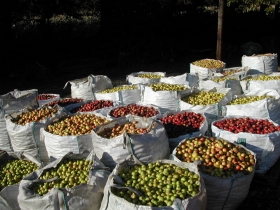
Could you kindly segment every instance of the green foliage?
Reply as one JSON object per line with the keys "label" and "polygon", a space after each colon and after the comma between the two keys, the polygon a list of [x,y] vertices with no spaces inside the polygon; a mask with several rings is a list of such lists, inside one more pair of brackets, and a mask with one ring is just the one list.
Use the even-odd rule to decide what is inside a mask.
{"label": "green foliage", "polygon": [[[275,5],[280,4],[280,0],[227,0],[227,6],[235,6],[241,11],[245,13],[246,12],[255,11],[259,11],[261,6],[266,6],[265,10],[264,10],[266,14],[270,14],[274,12],[275,8],[274,10]],[[280,11],[275,11],[278,12]]]}

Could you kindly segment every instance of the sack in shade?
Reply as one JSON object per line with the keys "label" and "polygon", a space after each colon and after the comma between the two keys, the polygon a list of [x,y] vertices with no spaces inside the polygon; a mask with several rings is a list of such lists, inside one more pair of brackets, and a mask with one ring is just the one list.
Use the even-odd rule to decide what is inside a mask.
{"label": "sack in shade", "polygon": [[6,124],[5,115],[8,114],[21,110],[28,107],[28,108],[35,109],[39,107],[38,101],[37,96],[38,98],[38,90],[36,89],[27,90],[21,91],[16,89],[16,90],[10,92],[6,94],[0,96],[0,150],[9,151],[13,151],[12,145],[11,145],[9,136],[6,128]]}
{"label": "sack in shade", "polygon": [[[43,168],[32,173],[23,179],[19,186],[18,202],[21,210],[40,209],[47,209],[51,210],[55,209],[64,210],[99,210],[100,205],[103,197],[104,188],[110,173],[104,165],[95,155],[92,151],[90,153],[86,152],[81,154],[75,154],[69,153],[61,158],[54,161],[47,165]],[[40,180],[39,178],[44,171],[52,168],[56,168],[59,163],[65,159],[79,160],[83,158],[93,161],[90,171],[88,175],[88,180],[87,184],[81,184],[75,187],[69,188],[52,188],[48,193],[41,196],[35,193],[31,188],[32,185]],[[42,182],[49,182],[53,180],[42,180]]]}
{"label": "sack in shade", "polygon": [[92,74],[87,77],[70,81],[69,81],[65,84],[64,89],[65,89],[69,82],[71,85],[71,97],[74,98],[81,98],[85,100],[93,100],[95,99],[94,94],[96,92],[104,90],[108,88],[112,88],[113,86],[112,82],[107,76],[103,75],[92,75]]}

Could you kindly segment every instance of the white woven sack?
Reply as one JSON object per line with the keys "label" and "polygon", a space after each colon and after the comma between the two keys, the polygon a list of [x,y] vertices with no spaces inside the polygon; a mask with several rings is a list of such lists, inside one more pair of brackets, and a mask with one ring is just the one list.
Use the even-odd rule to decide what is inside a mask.
{"label": "white woven sack", "polygon": [[[254,171],[247,175],[241,174],[236,174],[235,176],[228,178],[223,178],[212,176],[202,173],[199,174],[204,180],[207,192],[207,197],[206,210],[235,210],[246,198],[249,192],[250,186],[255,173],[255,169]],[[183,162],[176,157],[176,147],[170,156],[170,159],[181,163]],[[185,141],[183,140],[179,145]],[[255,155],[251,150],[250,152]],[[244,148],[247,150],[249,149]]]}
{"label": "white woven sack", "polygon": [[[251,80],[247,82],[247,92],[255,90],[272,89],[277,90],[280,94],[280,79],[278,80],[269,80],[265,81],[257,80]],[[280,76],[280,72],[275,72],[268,75],[269,76]]]}
{"label": "white woven sack", "polygon": [[[92,139],[92,134],[74,135],[64,136],[56,135],[46,131],[45,129],[48,125],[53,123],[53,122],[62,120],[67,116],[59,116],[56,118],[52,118],[54,119],[49,120],[45,123],[45,127],[41,128],[40,131],[41,136],[40,137],[41,141],[44,141],[48,156],[50,160],[57,159],[61,158],[68,153],[71,152],[75,154],[80,154],[86,151],[87,151],[93,150]],[[81,114],[85,114],[87,113],[83,113]],[[99,116],[102,117],[104,116]]]}
{"label": "white woven sack", "polygon": [[18,111],[27,107],[34,109],[38,108],[39,106],[37,98],[38,94],[38,90],[36,89],[33,89],[29,90],[23,90],[25,91],[15,90],[10,92],[6,94],[0,96],[0,150],[7,151],[13,151],[9,136],[7,131],[6,124],[5,115],[8,114]]}
{"label": "white woven sack", "polygon": [[256,90],[248,92],[240,97],[253,96],[263,96],[265,95],[274,97],[274,99],[272,99],[268,98],[257,101],[250,103],[234,105],[227,105],[221,106],[221,110],[222,117],[238,115],[239,116],[243,116],[259,118],[270,119],[274,122],[278,124],[280,123],[280,97],[279,93],[275,90],[269,89],[266,89],[262,90]]}
{"label": "white woven sack", "polygon": [[[254,134],[250,133],[242,132],[236,134],[231,132],[220,129],[213,125],[216,121],[211,126],[212,131],[212,135],[218,137],[225,139],[233,143],[239,143],[244,145],[248,149],[252,151],[256,154],[258,168],[256,169],[256,173],[263,174],[267,172],[276,162],[280,156],[280,131],[275,132],[267,134]],[[238,117],[236,116],[229,116],[225,118]],[[258,119],[257,117],[253,119]]]}
{"label": "white woven sack", "polygon": [[97,100],[110,100],[118,102],[120,104],[127,104],[134,103],[140,101],[141,101],[141,92],[140,85],[138,85],[136,89],[130,90],[130,89],[118,91],[111,93],[100,93],[98,92],[94,93],[96,101]]}
{"label": "white woven sack", "polygon": [[[13,184],[15,185],[10,185],[5,187],[5,188],[0,191],[0,209],[3,210],[20,210],[20,209],[17,198],[19,193],[19,184]],[[35,159],[34,157],[30,156],[27,154],[23,153],[9,152],[10,153],[5,152],[1,152],[0,155],[0,160],[17,160],[22,159],[30,161],[38,165],[39,168],[43,167],[42,166],[40,160]]]}
{"label": "white woven sack", "polygon": [[31,122],[24,125],[22,125],[16,124],[11,121],[11,116],[14,115],[16,116],[21,113],[25,112],[24,110],[20,111],[20,112],[5,116],[7,130],[10,138],[12,147],[15,152],[24,152],[31,155],[32,156],[39,159],[45,164],[49,163],[49,159],[48,154],[46,148],[45,142],[40,139],[40,129],[44,127],[47,120],[55,118],[59,116],[64,116],[67,114],[62,110],[64,109],[61,109],[51,117],[48,119],[43,120],[39,122]]}
{"label": "white woven sack", "polygon": [[185,74],[174,76],[164,77],[160,78],[160,81],[158,82],[170,84],[175,84],[188,85],[190,87],[198,87],[198,81],[199,79],[197,75],[196,74],[192,74],[184,73]]}
{"label": "white woven sack", "polygon": [[[182,135],[175,138],[169,138],[169,145],[172,152],[174,148],[178,146],[179,143],[183,140],[187,138],[198,137],[196,136],[204,135],[205,133],[208,129],[208,123],[205,115],[203,114],[205,113],[201,113],[204,119],[204,121],[201,126],[200,125],[199,131],[194,132],[189,134]],[[159,121],[162,118],[169,116],[170,114],[174,114],[188,112],[193,112],[191,111],[183,110],[185,111],[171,112],[167,112],[163,114],[158,115],[157,118]]]}
{"label": "white woven sack", "polygon": [[81,98],[85,100],[94,100],[94,93],[100,91],[104,90],[108,88],[112,88],[113,87],[112,82],[107,76],[103,75],[96,75],[96,76],[91,74],[87,77],[79,79],[73,80],[74,81],[69,81],[65,84],[64,88],[64,90],[69,82],[71,85],[71,97],[74,98]]}
{"label": "white woven sack", "polygon": [[261,73],[270,74],[278,71],[278,58],[277,54],[262,54],[258,55],[258,54],[256,55],[249,56],[243,55],[242,58],[242,65],[243,67],[246,66],[250,67],[252,72],[255,73]]}
{"label": "white woven sack", "polygon": [[179,111],[179,104],[180,96],[182,95],[186,95],[190,94],[192,90],[191,91],[190,87],[186,86],[187,89],[183,91],[155,91],[150,87],[142,85],[142,102],[145,104],[149,104],[157,106],[160,110],[162,114],[168,111]]}
{"label": "white woven sack", "polygon": [[243,94],[243,91],[239,80],[234,80],[228,79],[230,80],[219,81],[221,82],[216,82],[212,80],[200,80],[199,83],[199,89],[212,88],[216,87],[219,88],[230,88],[232,93],[232,95],[239,95]]}
{"label": "white woven sack", "polygon": [[193,94],[197,93],[201,91],[205,91],[209,92],[210,91],[214,92],[218,92],[226,94],[225,96],[219,103],[207,105],[206,106],[200,105],[193,105],[185,102],[180,99],[179,103],[180,109],[180,111],[187,110],[199,113],[204,113],[204,114],[206,117],[209,125],[215,120],[217,120],[220,115],[219,113],[220,111],[220,106],[225,105],[232,100],[232,93],[230,88],[222,88],[214,87],[216,88],[208,89],[194,89]]}
{"label": "white woven sack", "polygon": [[[208,68],[197,66],[191,63],[190,64],[190,74],[193,74],[198,76],[200,80],[203,79],[207,79],[205,78],[209,79],[213,77],[214,73],[220,72],[225,68],[226,64],[224,62],[224,66],[221,68]],[[210,59],[208,60],[212,60],[214,59]],[[206,58],[205,60],[207,60]]]}
{"label": "white woven sack", "polygon": [[[97,158],[93,152],[89,153],[77,154],[67,154],[61,158],[54,161],[49,164],[40,170],[37,170],[26,177],[21,181],[19,188],[18,202],[21,210],[40,209],[47,209],[51,210],[55,209],[64,210],[98,210],[100,206],[103,197],[103,193],[106,182],[110,174],[108,170],[101,161]],[[88,160],[93,160],[92,167],[89,173],[88,178],[89,179],[87,184],[82,184],[72,188],[52,188],[46,195],[40,196],[30,189],[31,185],[41,180],[37,178],[39,178],[46,169],[56,168],[59,163],[65,159],[65,158],[69,159],[78,160],[84,158]],[[45,182],[49,182],[53,180],[43,180]]]}
{"label": "white woven sack", "polygon": [[43,100],[38,100],[39,106],[39,107],[43,107],[42,106],[49,103],[60,99],[60,95],[58,94],[53,94],[47,93],[47,95],[50,95],[54,97],[49,99]]}
{"label": "white woven sack", "polygon": [[151,74],[163,77],[165,77],[166,73],[164,72],[149,72],[141,71],[139,72],[135,72],[128,75],[127,74],[126,80],[129,85],[140,84],[144,84],[148,85],[154,83],[156,83],[160,81],[160,78],[144,78],[138,77],[138,75],[143,74]]}
{"label": "white woven sack", "polygon": [[[192,197],[183,200],[176,198],[171,206],[159,207],[153,207],[141,205],[137,205],[129,202],[124,199],[119,197],[115,195],[111,192],[111,186],[114,185],[114,180],[120,171],[120,170],[129,168],[130,165],[135,165],[135,163],[128,163],[128,161],[124,161],[121,163],[117,164],[115,168],[109,177],[104,189],[104,196],[101,205],[100,210],[170,210],[174,209],[179,210],[206,210],[206,192],[205,185],[203,179],[200,179],[200,192],[196,195]],[[196,164],[190,163],[181,163],[170,160],[159,160],[158,162],[177,165],[182,168],[187,168],[191,171],[199,175],[198,169]]]}
{"label": "white woven sack", "polygon": [[[97,127],[93,130],[92,134],[92,138],[94,150],[98,158],[108,167],[113,170],[117,163],[123,162],[128,155],[133,155],[142,162],[147,163],[169,157],[170,152],[169,147],[168,139],[165,132],[164,126],[160,123],[150,118],[145,118],[129,115],[125,117],[118,118],[106,124]],[[103,138],[97,134],[106,128],[112,128],[116,124],[120,125],[134,121],[138,121],[138,126],[146,128],[152,125],[152,129],[150,132],[142,134],[131,134],[123,133],[123,134],[111,139]]]}

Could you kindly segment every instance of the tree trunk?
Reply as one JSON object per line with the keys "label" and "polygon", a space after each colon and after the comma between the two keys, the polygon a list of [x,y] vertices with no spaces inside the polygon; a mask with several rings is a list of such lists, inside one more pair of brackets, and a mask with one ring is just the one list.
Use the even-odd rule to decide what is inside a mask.
{"label": "tree trunk", "polygon": [[222,60],[222,33],[223,21],[224,5],[224,0],[219,0],[218,16],[218,20],[217,37],[217,42],[216,55],[216,59],[218,60]]}

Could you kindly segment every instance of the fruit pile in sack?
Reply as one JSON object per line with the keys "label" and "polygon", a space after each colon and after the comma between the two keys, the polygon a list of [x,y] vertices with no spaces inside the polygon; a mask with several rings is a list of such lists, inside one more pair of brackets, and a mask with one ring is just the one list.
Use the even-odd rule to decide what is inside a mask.
{"label": "fruit pile in sack", "polygon": [[38,94],[38,99],[39,107],[41,107],[46,104],[51,103],[49,102],[55,101],[60,99],[60,95],[58,94],[44,93],[40,93],[42,94]]}
{"label": "fruit pile in sack", "polygon": [[80,98],[86,100],[95,100],[94,93],[100,91],[113,87],[112,82],[107,76],[103,75],[92,75],[92,74],[87,77],[70,81],[69,81],[65,84],[64,88],[64,90],[69,83],[71,84],[71,97],[74,98]]}
{"label": "fruit pile in sack", "polygon": [[252,70],[250,70],[252,74],[260,74],[258,73],[270,74],[274,72],[278,72],[278,58],[277,54],[271,53],[268,53],[264,54],[254,54],[250,56],[244,55],[242,56],[242,60],[241,60],[243,68],[245,66],[251,67],[249,68]]}
{"label": "fruit pile in sack", "polygon": [[143,104],[143,103],[139,101],[139,102],[126,105],[120,105],[113,107],[102,109],[95,112],[101,112],[106,116],[109,118],[114,119],[126,116],[127,115],[132,115],[142,117],[151,118],[155,118],[160,114],[160,110],[159,107],[153,105]]}
{"label": "fruit pile in sack", "polygon": [[0,209],[3,210],[9,210],[7,209],[16,210],[21,210],[18,203],[19,185],[22,179],[36,170],[42,167],[41,161],[25,153],[10,152],[0,151]]}
{"label": "fruit pile in sack", "polygon": [[119,104],[126,104],[135,103],[139,101],[141,101],[141,86],[136,84],[137,85],[123,85],[117,86],[103,90],[104,91],[99,91],[94,94],[96,100],[109,100],[117,102],[119,102]]}
{"label": "fruit pile in sack", "polygon": [[279,92],[280,92],[280,73],[278,72],[273,72],[275,73],[267,74],[256,74],[250,75],[242,80],[240,83],[242,87],[244,93],[256,90],[273,89]]}
{"label": "fruit pile in sack", "polygon": [[208,79],[213,77],[214,73],[216,73],[220,72],[225,68],[226,64],[223,62],[219,60],[211,59],[201,59],[203,60],[198,60],[191,63],[190,64],[190,73],[198,76],[200,80],[208,78]]}
{"label": "fruit pile in sack", "polygon": [[243,94],[243,91],[240,82],[240,80],[246,77],[249,70],[249,68],[247,67],[237,67],[233,68],[226,68],[221,71],[221,73],[216,73],[210,78],[203,79],[199,80],[199,87],[200,89],[205,88],[212,88],[216,87],[221,88],[231,88],[232,94],[235,95],[239,95]]}
{"label": "fruit pile in sack", "polygon": [[0,150],[7,151],[13,151],[8,134],[7,130],[6,125],[5,115],[18,111],[25,108],[35,109],[39,107],[38,101],[37,96],[38,98],[38,90],[36,89],[32,89],[30,90],[23,90],[25,91],[15,90],[10,92],[6,94],[0,96]]}
{"label": "fruit pile in sack", "polygon": [[176,84],[186,85],[190,87],[198,87],[198,85],[199,77],[195,74],[184,73],[184,74],[174,76],[164,77],[160,78],[160,79],[159,83]]}
{"label": "fruit pile in sack", "polygon": [[169,145],[171,152],[183,139],[187,138],[194,137],[201,135],[204,135],[205,133],[208,129],[208,124],[205,115],[202,113],[198,113],[190,111],[182,111],[178,112],[167,112],[163,114],[157,116],[157,119],[163,124],[167,134],[169,141]]}
{"label": "fruit pile in sack", "polygon": [[67,113],[69,112],[69,108],[70,109],[74,106],[78,106],[84,104],[86,101],[84,99],[78,98],[59,98],[61,99],[54,100],[50,102],[43,105],[42,107],[52,107],[56,106],[64,108]]}
{"label": "fruit pile in sack", "polygon": [[140,161],[145,163],[162,159],[169,157],[170,153],[168,139],[163,125],[159,122],[154,119],[150,118],[141,117],[130,115],[126,115],[125,117],[121,117],[113,120],[112,121],[97,127],[93,130],[92,135],[93,147],[96,154],[99,159],[108,167],[113,170],[117,163],[124,161],[127,156],[131,154],[138,158]]}
{"label": "fruit pile in sack", "polygon": [[165,77],[166,73],[164,72],[149,72],[142,71],[138,72],[134,72],[126,76],[126,80],[129,85],[141,84],[145,84],[148,85],[153,83],[157,83],[159,82],[161,78]]}
{"label": "fruit pile in sack", "polygon": [[82,112],[71,115],[58,116],[58,117],[48,120],[45,125],[40,131],[41,136],[41,140],[45,142],[46,149],[50,160],[60,158],[66,154],[70,152],[77,154],[81,153],[85,151],[89,151],[93,149],[92,140],[92,131],[96,126],[101,125],[109,121],[106,117],[91,113],[87,114]]}
{"label": "fruit pile in sack", "polygon": [[157,210],[161,209],[170,210],[174,209],[179,210],[206,210],[206,191],[204,182],[199,173],[197,165],[193,163],[181,163],[170,160],[159,160],[144,164],[132,158],[128,158],[122,162],[117,164],[115,168],[109,177],[104,190],[104,196],[102,201],[100,210],[113,210],[117,209],[128,210],[135,210],[139,209],[146,210]]}
{"label": "fruit pile in sack", "polygon": [[118,105],[118,102],[115,102],[111,100],[87,100],[89,101],[84,101],[84,103],[82,104],[74,104],[67,108],[69,109],[66,110],[70,111],[67,113],[70,115],[78,113],[92,113],[96,111],[101,109],[113,107]]}
{"label": "fruit pile in sack", "polygon": [[21,181],[19,188],[18,202],[21,210],[38,209],[67,209],[72,210],[76,209],[83,210],[98,210],[102,201],[104,188],[110,173],[101,161],[100,161],[92,151],[89,153],[87,152],[79,154],[75,154],[69,153],[62,157],[52,162],[41,169],[37,170],[30,174]]}
{"label": "fruit pile in sack", "polygon": [[246,117],[240,116],[230,116],[213,122],[212,127],[212,135],[226,139],[231,142],[235,143],[242,144],[247,148],[255,153],[257,158],[257,164],[256,173],[263,174],[267,172],[276,162],[280,156],[280,126],[271,121],[267,119]]}
{"label": "fruit pile in sack", "polygon": [[187,95],[191,93],[191,89],[189,86],[185,85],[176,84],[160,83],[155,83],[157,84],[144,85],[143,84],[141,88],[142,90],[142,102],[145,104],[151,104],[156,106],[160,108],[161,113],[164,113],[168,111],[179,111],[179,104],[180,96],[183,95]]}
{"label": "fruit pile in sack", "polygon": [[265,89],[261,90],[257,89],[259,90],[254,90],[238,96],[234,96],[233,100],[228,103],[227,105],[221,106],[221,117],[233,116],[235,115],[247,117],[252,117],[269,119],[278,124],[280,123],[280,97],[279,93],[275,90],[271,89]]}
{"label": "fruit pile in sack", "polygon": [[28,109],[26,108],[17,112],[15,112],[5,116],[7,132],[8,132],[13,150],[17,152],[23,152],[27,153],[36,158],[40,159],[44,164],[48,164],[50,160],[47,153],[45,142],[40,140],[40,129],[44,127],[46,122],[49,120],[57,118],[59,116],[65,116],[66,112],[61,107],[55,106],[53,107],[43,107],[35,109]]}
{"label": "fruit pile in sack", "polygon": [[195,88],[190,95],[183,97],[181,97],[179,107],[180,105],[180,110],[187,110],[199,113],[203,113],[206,117],[208,122],[208,125],[211,125],[212,121],[218,119],[219,115],[219,110],[220,106],[225,105],[230,101],[232,100],[232,93],[230,88],[217,88],[203,89],[199,89]]}
{"label": "fruit pile in sack", "polygon": [[173,151],[169,159],[180,162],[193,163],[197,162],[200,174],[205,183],[207,194],[207,199],[206,210],[218,210],[222,209],[227,210],[235,210],[245,199],[248,194],[251,182],[254,176],[255,172],[256,157],[255,153],[241,145],[235,144],[225,139],[215,137],[201,136],[183,140]]}

